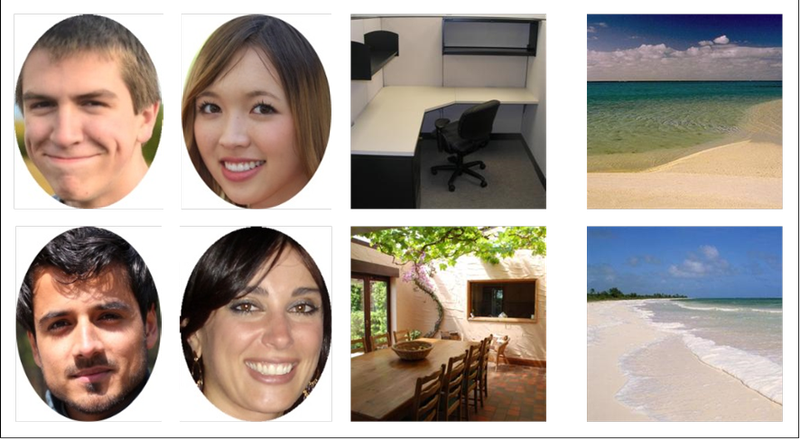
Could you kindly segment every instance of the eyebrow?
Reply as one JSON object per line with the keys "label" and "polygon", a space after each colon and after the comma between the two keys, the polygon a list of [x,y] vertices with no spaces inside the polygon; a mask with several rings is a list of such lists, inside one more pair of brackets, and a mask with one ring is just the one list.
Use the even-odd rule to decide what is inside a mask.
{"label": "eyebrow", "polygon": [[[109,99],[115,99],[118,97],[116,93],[106,89],[100,89],[73,96],[71,96],[71,100],[80,100],[104,98]],[[22,97],[23,101],[36,100],[56,100],[54,97],[44,94],[29,91],[24,93]]]}
{"label": "eyebrow", "polygon": [[[310,294],[321,294],[320,288],[314,287],[298,287],[292,291],[291,297],[295,297]],[[269,294],[267,290],[259,286],[254,286],[246,289],[244,294],[239,297],[242,297],[251,294],[265,295],[268,296]]]}
{"label": "eyebrow", "polygon": [[[267,96],[280,101],[280,99],[274,94],[268,91],[264,90],[255,90],[248,92],[244,95],[248,98],[258,97],[263,96]],[[197,99],[204,97],[220,98],[220,95],[213,91],[206,90],[202,92],[197,95]]]}
{"label": "eyebrow", "polygon": [[[127,304],[121,301],[112,301],[100,304],[94,307],[95,310],[104,311],[114,310],[119,311],[131,312],[132,308]],[[38,320],[38,324],[41,325],[50,320],[68,316],[72,313],[68,311],[52,311],[44,315]]]}

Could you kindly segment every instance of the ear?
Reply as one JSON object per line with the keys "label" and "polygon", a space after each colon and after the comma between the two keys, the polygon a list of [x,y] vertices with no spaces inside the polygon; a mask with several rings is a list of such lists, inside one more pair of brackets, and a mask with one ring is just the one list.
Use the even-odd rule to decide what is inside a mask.
{"label": "ear", "polygon": [[160,102],[156,101],[156,102],[143,108],[138,116],[141,122],[137,136],[137,141],[141,144],[146,143],[152,136],[154,126],[159,112]]}
{"label": "ear", "polygon": [[187,341],[193,351],[197,357],[201,357],[202,353],[203,337],[202,328],[196,331],[188,337]]}
{"label": "ear", "polygon": [[148,350],[154,347],[159,338],[159,334],[158,323],[156,313],[155,305],[152,305],[150,310],[148,312],[145,321],[145,328],[146,346]]}
{"label": "ear", "polygon": [[32,332],[28,331],[27,333],[27,337],[32,350],[33,355],[35,363],[41,370],[42,364],[39,354],[38,347],[35,336]]}

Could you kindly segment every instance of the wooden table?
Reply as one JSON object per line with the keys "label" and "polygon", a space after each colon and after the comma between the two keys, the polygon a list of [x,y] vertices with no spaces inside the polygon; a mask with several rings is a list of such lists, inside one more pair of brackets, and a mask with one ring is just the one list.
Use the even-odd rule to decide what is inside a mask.
{"label": "wooden table", "polygon": [[474,342],[419,338],[433,344],[433,349],[425,359],[417,361],[402,361],[393,350],[389,348],[371,352],[351,359],[351,412],[352,420],[397,420],[411,410],[417,378],[431,374],[440,368],[442,364],[447,365],[449,358],[459,355],[468,349]]}

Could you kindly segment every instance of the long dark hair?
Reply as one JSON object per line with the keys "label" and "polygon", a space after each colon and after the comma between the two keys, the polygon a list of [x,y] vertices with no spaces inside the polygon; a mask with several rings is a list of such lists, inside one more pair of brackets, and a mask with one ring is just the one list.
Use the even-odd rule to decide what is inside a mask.
{"label": "long dark hair", "polygon": [[[184,357],[193,378],[196,382],[203,378],[204,369],[201,357],[195,365],[194,353],[188,342],[189,337],[205,325],[212,312],[224,306],[240,295],[256,277],[266,267],[258,281],[267,275],[284,253],[294,249],[299,255],[304,265],[309,271],[320,291],[323,309],[323,340],[318,363],[311,381],[319,379],[324,369],[330,351],[331,333],[331,310],[329,294],[321,273],[313,259],[302,246],[290,237],[273,229],[258,227],[250,227],[237,230],[226,235],[217,241],[205,252],[196,265],[189,279],[183,298],[180,320],[181,326],[180,331]],[[295,408],[303,399],[302,395],[284,414]]]}

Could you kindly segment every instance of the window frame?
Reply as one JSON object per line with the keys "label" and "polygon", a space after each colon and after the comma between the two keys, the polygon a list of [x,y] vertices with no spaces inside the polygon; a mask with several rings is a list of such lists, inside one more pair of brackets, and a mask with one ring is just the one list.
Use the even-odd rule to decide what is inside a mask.
{"label": "window frame", "polygon": [[[510,323],[533,324],[538,323],[539,308],[538,297],[539,281],[535,278],[526,278],[524,279],[497,279],[475,280],[467,280],[467,296],[466,319],[471,322],[499,322]],[[509,317],[505,318],[497,317],[484,317],[480,316],[472,317],[470,316],[473,310],[472,305],[472,293],[473,285],[489,285],[494,284],[498,285],[507,284],[515,284],[518,283],[532,283],[534,292],[534,318],[529,318]]]}

